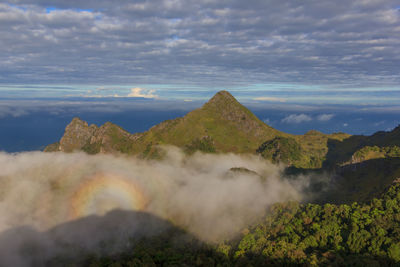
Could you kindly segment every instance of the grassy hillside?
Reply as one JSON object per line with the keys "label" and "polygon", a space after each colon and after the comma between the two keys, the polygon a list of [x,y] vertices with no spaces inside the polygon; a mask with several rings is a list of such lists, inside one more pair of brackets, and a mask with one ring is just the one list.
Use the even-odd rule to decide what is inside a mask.
{"label": "grassy hillside", "polygon": [[188,113],[185,117],[167,121],[155,126],[141,136],[137,141],[134,149],[136,153],[140,153],[150,146],[162,144],[169,144],[192,150],[199,146],[202,140],[208,140],[209,150],[217,152],[254,153],[260,144],[265,141],[277,136],[285,136],[288,135],[270,127],[261,121],[246,108],[242,105],[229,93],[225,91],[220,91],[214,97],[200,108]]}

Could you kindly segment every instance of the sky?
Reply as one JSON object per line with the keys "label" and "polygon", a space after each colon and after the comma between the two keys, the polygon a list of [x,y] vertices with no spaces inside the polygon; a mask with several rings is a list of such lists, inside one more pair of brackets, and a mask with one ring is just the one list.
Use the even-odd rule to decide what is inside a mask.
{"label": "sky", "polygon": [[304,1],[274,0],[264,1],[154,0],[150,1],[60,0],[13,0],[0,3],[0,95],[9,97],[30,96],[35,97],[58,96],[135,96],[141,94],[130,90],[134,88],[143,88],[142,95],[170,98],[184,98],[191,92],[194,98],[206,98],[207,92],[225,89],[241,92],[243,98],[262,101],[361,102],[393,103],[400,100],[400,52],[400,2],[387,0],[323,1]]}
{"label": "sky", "polygon": [[[389,130],[398,125],[400,116],[400,2],[388,0],[321,1],[313,0],[302,1],[276,0],[261,1],[159,0],[146,1],[106,0],[11,0],[0,2],[0,139],[24,135],[23,141],[4,141],[0,148],[14,151],[24,149],[34,126],[52,131],[53,137],[30,143],[29,149],[38,148],[61,136],[66,123],[75,116],[86,118],[92,123],[102,123],[108,120],[116,121],[131,132],[142,131],[163,120],[181,116],[193,109],[199,107],[219,90],[227,90],[261,119],[272,126],[291,133],[300,134],[312,129],[317,129],[328,133],[342,131],[354,134],[370,134],[379,130]],[[17,128],[28,122],[38,122],[29,128]],[[17,148],[10,148],[10,142],[22,144]]]}

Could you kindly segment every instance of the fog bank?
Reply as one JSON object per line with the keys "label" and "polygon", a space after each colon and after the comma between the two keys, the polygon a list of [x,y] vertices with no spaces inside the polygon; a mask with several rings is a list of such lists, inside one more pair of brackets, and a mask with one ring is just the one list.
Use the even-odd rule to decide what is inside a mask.
{"label": "fog bank", "polygon": [[[248,224],[264,215],[267,207],[276,202],[291,200],[300,200],[301,196],[298,186],[293,185],[281,178],[281,168],[255,156],[243,156],[231,154],[218,155],[197,153],[189,157],[184,155],[179,149],[172,147],[165,147],[166,157],[159,161],[148,161],[126,156],[104,155],[88,155],[84,153],[52,153],[34,152],[14,154],[0,153],[0,233],[9,233],[18,227],[28,227],[38,232],[53,231],[58,225],[86,218],[110,218],[113,210],[135,211],[152,216],[184,230],[202,241],[211,242],[229,238]],[[119,222],[112,222],[114,226],[129,232],[124,232],[119,236],[136,235],[152,235],[156,228],[158,233],[163,227],[145,227],[141,224],[136,228],[132,226],[134,220],[130,217]],[[81,240],[93,240],[94,230],[86,231],[81,230],[79,236],[79,243],[89,249],[96,247],[90,242]],[[61,226],[57,231],[57,238],[72,244],[71,233],[64,233]],[[100,242],[103,234],[105,239],[110,238],[100,226],[96,234],[96,242]],[[14,242],[17,247],[24,243],[21,235],[22,242]],[[14,252],[19,253],[16,247]]]}

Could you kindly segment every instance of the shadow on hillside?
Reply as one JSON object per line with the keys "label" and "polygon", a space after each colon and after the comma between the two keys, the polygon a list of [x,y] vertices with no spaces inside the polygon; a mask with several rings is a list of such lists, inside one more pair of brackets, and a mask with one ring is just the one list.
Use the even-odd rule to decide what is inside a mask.
{"label": "shadow on hillside", "polygon": [[395,179],[400,178],[400,158],[380,158],[378,159],[372,159],[357,163],[346,165],[336,169],[336,173],[332,178],[332,189],[325,196],[324,202],[330,202],[339,204],[343,203],[360,202],[368,202],[374,198],[378,198],[393,182]]}
{"label": "shadow on hillside", "polygon": [[[367,255],[357,254],[344,255],[337,252],[330,251],[319,255],[325,257],[322,261],[309,264],[300,259],[296,260],[299,255],[293,255],[282,258],[268,258],[262,255],[253,253],[247,254],[237,259],[231,266],[294,266],[335,266],[358,267],[386,266],[390,267],[399,266],[399,264],[387,257],[376,257]],[[310,254],[313,252],[311,250]]]}
{"label": "shadow on hillside", "polygon": [[[400,158],[396,157],[379,158],[366,160],[358,163],[351,163],[352,157],[356,151],[366,146],[376,146],[381,148],[395,145],[400,146],[400,126],[391,132],[378,132],[371,136],[363,136],[355,135],[343,140],[329,139],[327,143],[328,149],[325,160],[321,169],[310,169],[291,167],[286,168],[284,174],[291,179],[295,179],[300,175],[306,175],[310,177],[310,185],[306,193],[312,193],[315,197],[311,202],[322,203],[350,203],[354,201],[362,202],[366,202],[380,195],[396,178],[400,178]],[[325,180],[317,179],[314,177],[323,177],[329,177]],[[346,161],[347,165],[343,165]]]}
{"label": "shadow on hillside", "polygon": [[[246,253],[234,258],[234,249],[230,251],[214,245],[207,245],[196,238],[166,221],[149,214],[141,212],[114,210],[103,216],[91,216],[59,225],[45,232],[39,232],[30,227],[19,227],[0,233],[0,266],[124,266],[299,266],[303,265],[300,260],[284,254],[278,259],[269,258],[262,254]],[[338,254],[332,258],[327,258],[327,263],[351,266],[371,266],[378,263],[388,266],[395,264],[388,259],[384,258],[372,258],[361,255],[345,256],[345,259]],[[236,246],[232,242],[232,247]]]}
{"label": "shadow on hillside", "polygon": [[361,136],[355,135],[345,139],[341,141],[334,139],[328,139],[327,145],[328,149],[325,160],[323,163],[323,169],[330,169],[335,168],[337,164],[350,161],[353,154],[359,149],[365,146],[369,146],[368,138],[365,136]]}
{"label": "shadow on hillside", "polygon": [[388,187],[392,184],[395,179],[400,178],[400,158],[396,158],[383,158],[367,160],[359,163],[355,163],[342,166],[336,166],[336,168],[306,169],[291,167],[286,168],[284,174],[287,179],[295,180],[302,175],[309,177],[310,182],[304,193],[314,196],[307,200],[315,203],[322,204],[326,203],[343,204],[350,204],[353,202],[368,202],[374,198],[378,198],[384,191]]}
{"label": "shadow on hillside", "polygon": [[328,139],[327,146],[328,146],[328,150],[325,161],[323,165],[323,169],[328,169],[335,168],[335,165],[339,163],[348,162],[351,160],[353,154],[358,150],[366,146],[376,146],[381,148],[395,145],[400,147],[400,126],[389,132],[380,131],[370,136],[354,135],[341,141],[333,139]]}
{"label": "shadow on hillside", "polygon": [[118,255],[122,251],[128,250],[135,246],[138,242],[144,239],[149,239],[167,234],[170,236],[172,241],[177,243],[181,242],[184,244],[189,243],[193,246],[202,245],[198,240],[164,220],[147,213],[130,211],[114,210],[103,216],[91,216],[61,224],[45,232],[39,232],[30,226],[26,226],[14,228],[1,233],[0,238],[0,266],[62,266],[70,264],[75,264],[78,266],[84,265],[89,256],[93,257],[97,255],[108,256]]}

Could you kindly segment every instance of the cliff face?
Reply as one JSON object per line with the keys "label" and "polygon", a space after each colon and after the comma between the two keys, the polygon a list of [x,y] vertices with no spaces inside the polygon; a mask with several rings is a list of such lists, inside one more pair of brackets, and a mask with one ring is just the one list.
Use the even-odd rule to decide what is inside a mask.
{"label": "cliff face", "polygon": [[87,122],[83,121],[76,117],[72,120],[70,124],[66,126],[65,132],[59,143],[59,150],[65,152],[71,152],[75,150],[80,150],[83,146],[89,142],[98,128],[97,126],[93,124],[89,126]]}

